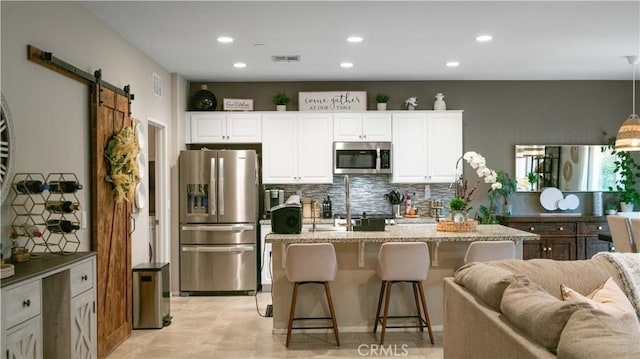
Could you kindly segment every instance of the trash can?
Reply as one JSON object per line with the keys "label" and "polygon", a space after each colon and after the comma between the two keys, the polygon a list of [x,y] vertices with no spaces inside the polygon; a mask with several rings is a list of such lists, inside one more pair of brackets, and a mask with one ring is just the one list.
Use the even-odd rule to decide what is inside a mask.
{"label": "trash can", "polygon": [[163,328],[171,323],[170,308],[170,290],[169,263],[143,263],[133,268],[133,329],[140,329]]}

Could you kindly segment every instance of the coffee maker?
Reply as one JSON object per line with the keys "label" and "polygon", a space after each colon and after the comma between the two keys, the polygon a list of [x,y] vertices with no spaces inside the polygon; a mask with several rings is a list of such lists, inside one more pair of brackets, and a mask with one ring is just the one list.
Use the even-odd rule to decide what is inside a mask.
{"label": "coffee maker", "polygon": [[279,205],[284,204],[284,190],[275,188],[273,189],[266,189],[264,193],[264,211],[265,217],[269,217],[272,208]]}

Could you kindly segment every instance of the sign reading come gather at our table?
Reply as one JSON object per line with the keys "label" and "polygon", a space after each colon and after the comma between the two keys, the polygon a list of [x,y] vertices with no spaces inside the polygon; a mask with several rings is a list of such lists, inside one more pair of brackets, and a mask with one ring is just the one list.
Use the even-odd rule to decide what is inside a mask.
{"label": "sign reading come gather at our table", "polygon": [[366,91],[339,91],[337,92],[299,92],[299,111],[366,111]]}

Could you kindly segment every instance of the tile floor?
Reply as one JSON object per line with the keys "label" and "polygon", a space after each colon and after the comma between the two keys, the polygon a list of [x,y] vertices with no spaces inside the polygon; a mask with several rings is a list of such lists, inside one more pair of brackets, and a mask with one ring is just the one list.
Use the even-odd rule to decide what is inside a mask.
{"label": "tile floor", "polygon": [[[127,358],[186,358],[190,359],[205,358],[301,358],[314,357],[329,358],[384,357],[420,358],[440,359],[443,357],[442,344],[442,332],[434,332],[435,345],[430,344],[426,330],[423,334],[411,328],[406,332],[388,332],[385,340],[384,353],[375,346],[379,340],[371,333],[340,333],[341,346],[337,347],[332,333],[313,333],[307,334],[294,331],[290,348],[285,347],[286,336],[272,334],[272,319],[259,316],[256,310],[256,298],[252,296],[207,296],[205,297],[172,297],[171,306],[172,324],[162,329],[144,330],[134,330],[130,338],[116,349],[108,358],[112,359]],[[267,304],[271,303],[270,293],[258,293],[257,300],[260,313],[264,315]]]}

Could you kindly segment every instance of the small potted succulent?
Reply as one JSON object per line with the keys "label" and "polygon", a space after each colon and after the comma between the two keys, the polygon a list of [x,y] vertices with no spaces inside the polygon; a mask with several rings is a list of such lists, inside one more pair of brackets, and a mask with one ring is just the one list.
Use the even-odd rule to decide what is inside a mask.
{"label": "small potted succulent", "polygon": [[276,110],[279,111],[286,111],[286,106],[290,100],[290,97],[284,92],[279,92],[272,98],[273,102],[276,106]]}
{"label": "small potted succulent", "polygon": [[465,222],[467,219],[467,213],[466,211],[468,203],[465,199],[459,197],[455,197],[450,200],[449,204],[450,212],[450,220],[456,223]]}
{"label": "small potted succulent", "polygon": [[390,97],[388,94],[384,93],[379,93],[376,95],[377,109],[379,111],[385,111],[387,108],[387,102],[389,101]]}

